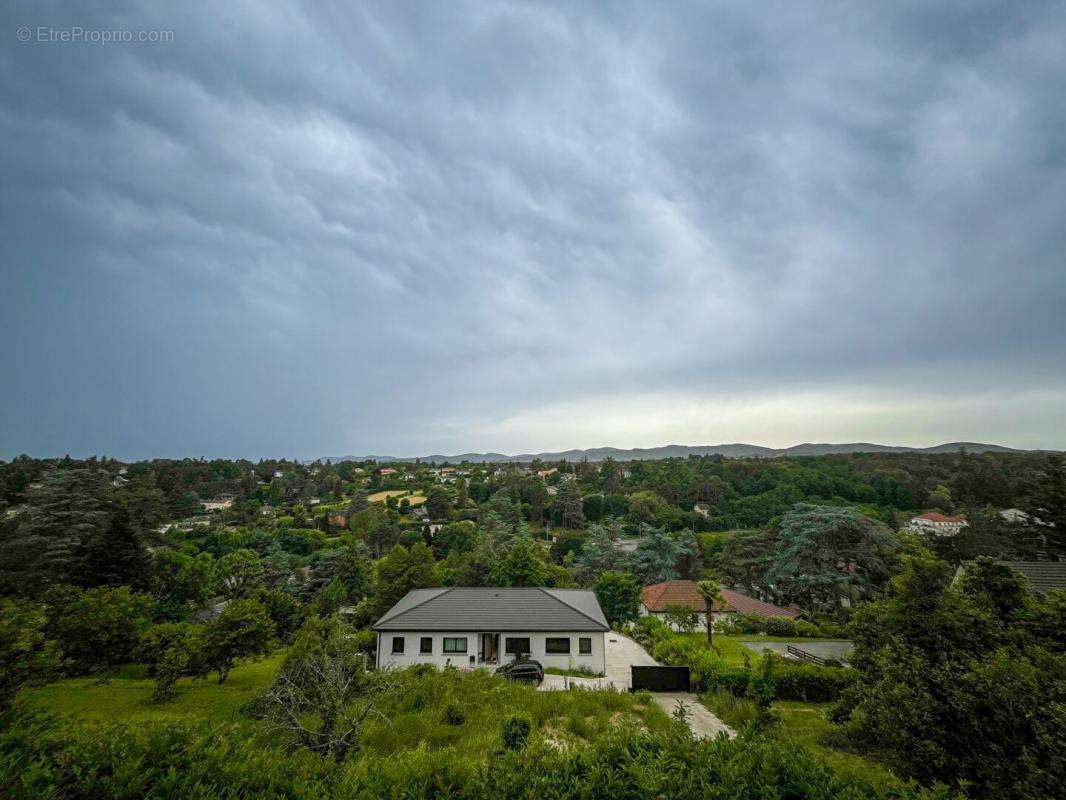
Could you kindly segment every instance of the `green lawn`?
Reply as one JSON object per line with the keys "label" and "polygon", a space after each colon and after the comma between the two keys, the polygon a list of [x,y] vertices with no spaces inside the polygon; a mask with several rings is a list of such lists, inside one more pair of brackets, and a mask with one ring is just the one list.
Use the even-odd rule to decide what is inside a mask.
{"label": "green lawn", "polygon": [[[556,746],[565,747],[586,742],[621,724],[660,731],[676,724],[645,694],[581,690],[540,692],[524,684],[509,682],[482,671],[461,673],[453,670],[407,677],[404,691],[384,708],[385,718],[368,722],[362,740],[364,752],[385,755],[421,748],[450,750],[457,754],[486,755],[499,746],[502,722],[511,714],[525,714],[533,720],[538,735]],[[244,664],[232,670],[225,684],[219,686],[211,676],[206,680],[180,680],[175,698],[162,703],[150,703],[154,683],[139,666],[125,667],[102,678],[75,678],[24,691],[20,698],[32,707],[97,723],[194,722],[208,720],[216,722],[245,721],[251,727],[257,724],[241,714],[241,708],[270,683],[285,654],[280,651],[265,659]],[[451,707],[464,718],[458,723],[445,712]]]}
{"label": "green lawn", "polygon": [[176,695],[163,703],[149,703],[155,680],[146,677],[143,666],[131,666],[111,673],[103,677],[83,677],[65,680],[42,687],[25,690],[21,696],[31,706],[96,722],[198,721],[207,720],[219,722],[237,719],[242,706],[269,685],[283,658],[284,652],[280,651],[264,659],[243,664],[232,670],[225,684],[219,685],[213,676],[203,680],[182,679],[178,681]]}
{"label": "green lawn", "polygon": [[[828,746],[823,740],[833,727],[826,716],[831,703],[810,703],[794,701],[775,701],[772,708],[779,714],[779,723],[771,729],[780,740],[801,746],[813,755],[826,763],[841,775],[850,778],[868,780],[884,788],[900,786],[901,782],[890,770],[876,761],[867,757]],[[727,691],[722,690],[701,696],[701,702],[732,727],[739,729],[756,718],[757,712],[753,702],[745,698],[736,698]]]}
{"label": "green lawn", "polygon": [[[742,666],[747,655],[753,664],[761,654],[744,647],[740,642],[775,642],[794,643],[819,641],[818,639],[768,636],[760,634],[732,635],[714,634],[713,641],[715,650],[729,665]],[[681,634],[681,636],[693,639],[701,643],[706,643],[706,635],[704,631],[699,633]]]}
{"label": "green lawn", "polygon": [[809,703],[794,701],[777,701],[772,705],[781,715],[780,735],[782,739],[801,744],[813,754],[825,761],[840,774],[849,778],[862,778],[882,786],[889,787],[899,785],[900,781],[888,768],[869,758],[824,745],[821,740],[833,727],[825,715],[831,703]]}

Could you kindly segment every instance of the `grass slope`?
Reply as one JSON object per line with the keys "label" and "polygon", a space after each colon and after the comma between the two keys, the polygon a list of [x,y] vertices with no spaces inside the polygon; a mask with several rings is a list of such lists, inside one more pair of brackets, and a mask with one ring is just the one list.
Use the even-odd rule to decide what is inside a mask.
{"label": "grass slope", "polygon": [[[511,714],[527,714],[533,721],[536,735],[553,746],[564,747],[591,741],[619,726],[633,726],[662,731],[675,724],[647,695],[600,691],[539,692],[526,685],[509,682],[482,671],[466,672],[452,671],[405,674],[404,691],[383,709],[386,717],[369,721],[361,742],[364,754],[391,755],[420,748],[483,757],[499,746],[502,723]],[[257,728],[257,724],[241,714],[241,708],[269,685],[284,656],[280,651],[270,657],[236,667],[222,686],[212,680],[180,680],[176,696],[164,703],[150,703],[153,683],[142,667],[132,666],[101,677],[75,678],[24,691],[20,697],[28,706],[92,723],[235,722]],[[463,718],[459,725],[447,712],[457,710]]]}
{"label": "grass slope", "polygon": [[280,651],[262,660],[245,663],[232,670],[225,684],[219,685],[212,676],[205,680],[182,679],[178,681],[176,695],[164,703],[149,703],[154,687],[154,680],[146,676],[144,668],[136,665],[98,677],[83,677],[65,680],[24,691],[21,696],[30,706],[92,722],[111,722],[134,723],[160,721],[197,722],[201,721],[226,722],[239,719],[241,707],[269,685],[283,658],[284,653]]}

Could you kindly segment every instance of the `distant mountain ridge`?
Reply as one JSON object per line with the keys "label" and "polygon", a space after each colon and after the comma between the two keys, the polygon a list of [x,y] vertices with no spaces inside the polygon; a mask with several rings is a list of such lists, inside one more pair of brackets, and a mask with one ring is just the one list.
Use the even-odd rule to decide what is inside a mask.
{"label": "distant mountain ridge", "polygon": [[720,455],[733,458],[768,458],[859,453],[954,453],[964,449],[972,453],[996,452],[1000,453],[1027,452],[998,445],[970,442],[953,442],[925,448],[884,445],[868,443],[806,443],[779,449],[741,443],[698,446],[673,445],[651,448],[622,449],[609,447],[511,455],[496,453],[467,453],[449,456],[438,454],[419,457],[401,457],[378,455],[329,457],[331,461],[370,461],[404,463],[420,462],[447,463],[505,463],[528,462],[538,458],[543,461],[578,460],[601,461],[609,457],[617,461],[654,460],[689,456]]}

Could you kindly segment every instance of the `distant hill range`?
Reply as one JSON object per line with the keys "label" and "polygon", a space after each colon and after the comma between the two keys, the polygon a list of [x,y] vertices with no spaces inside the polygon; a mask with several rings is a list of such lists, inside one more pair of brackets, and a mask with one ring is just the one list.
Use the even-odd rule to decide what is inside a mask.
{"label": "distant hill range", "polygon": [[610,458],[620,461],[665,459],[691,456],[718,455],[733,458],[768,458],[857,453],[955,453],[964,449],[972,453],[995,452],[999,453],[1026,452],[997,445],[969,442],[953,442],[926,448],[918,448],[862,443],[829,444],[825,443],[806,443],[787,448],[777,449],[742,443],[696,446],[670,445],[653,448],[620,449],[609,447],[511,455],[496,453],[467,453],[447,456],[439,454],[420,457],[400,457],[377,455],[331,457],[331,461],[425,462],[444,463],[494,463],[529,462],[535,459],[546,461],[573,460],[601,461]]}

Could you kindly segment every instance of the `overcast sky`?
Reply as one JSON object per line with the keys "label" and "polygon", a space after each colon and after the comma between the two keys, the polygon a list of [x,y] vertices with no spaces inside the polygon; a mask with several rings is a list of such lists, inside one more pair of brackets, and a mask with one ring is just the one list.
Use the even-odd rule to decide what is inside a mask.
{"label": "overcast sky", "polygon": [[[966,440],[1066,449],[1066,4],[1053,2],[925,3],[602,3],[61,3],[8,1],[0,9],[0,326],[0,455],[243,456],[394,455],[748,442],[779,447],[805,441],[865,441],[917,445]],[[76,28],[170,37],[166,42],[62,42]]]}

